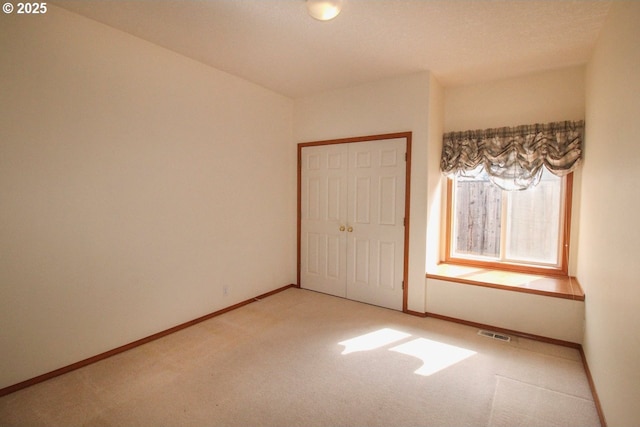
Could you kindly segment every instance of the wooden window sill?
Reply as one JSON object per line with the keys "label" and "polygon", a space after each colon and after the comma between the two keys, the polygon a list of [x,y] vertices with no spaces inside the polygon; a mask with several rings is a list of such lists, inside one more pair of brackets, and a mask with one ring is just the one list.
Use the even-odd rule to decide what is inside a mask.
{"label": "wooden window sill", "polygon": [[581,301],[585,301],[585,295],[580,285],[575,277],[548,276],[533,274],[528,274],[449,264],[442,263],[426,274],[427,278],[444,280],[453,282],[513,291]]}

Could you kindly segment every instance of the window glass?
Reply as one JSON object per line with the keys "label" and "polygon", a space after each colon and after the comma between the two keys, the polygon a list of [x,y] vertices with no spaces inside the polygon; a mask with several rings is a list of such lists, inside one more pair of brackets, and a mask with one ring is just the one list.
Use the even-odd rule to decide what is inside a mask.
{"label": "window glass", "polygon": [[453,181],[451,231],[451,252],[448,257],[491,262],[557,267],[561,267],[560,256],[561,252],[564,187],[564,179],[556,176],[544,169],[540,181],[534,188],[518,191],[505,191],[492,184],[487,174],[480,168],[463,176],[456,176]]}
{"label": "window glass", "polygon": [[500,252],[502,213],[502,190],[490,182],[487,174],[482,169],[476,176],[466,177],[459,176],[455,178],[455,215],[454,250],[455,254],[460,255],[499,258]]}
{"label": "window glass", "polygon": [[509,260],[534,263],[558,264],[562,187],[562,179],[550,173],[545,168],[539,183],[533,188],[522,191],[507,192],[507,210],[509,214],[507,218],[507,241],[505,257]]}

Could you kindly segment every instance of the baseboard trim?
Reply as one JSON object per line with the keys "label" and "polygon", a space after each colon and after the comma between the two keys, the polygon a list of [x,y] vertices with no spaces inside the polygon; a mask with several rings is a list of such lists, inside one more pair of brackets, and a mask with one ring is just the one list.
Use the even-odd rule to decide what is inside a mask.
{"label": "baseboard trim", "polygon": [[607,427],[607,423],[604,414],[596,389],[594,381],[590,371],[586,356],[584,350],[582,346],[580,346],[579,350],[585,370],[590,388],[594,399],[594,403],[599,417],[601,426],[603,427]]}
{"label": "baseboard trim", "polygon": [[254,302],[273,295],[293,287],[297,287],[297,285],[291,284],[274,290],[200,317],[130,343],[80,361],[7,387],[0,389],[0,397],[10,394],[17,391],[67,373],[105,359],[112,356],[126,351],[184,329],[204,321],[239,308]]}
{"label": "baseboard trim", "polygon": [[542,336],[508,329],[498,327],[451,317],[427,312],[425,317],[430,317],[475,327],[482,329],[489,329],[498,332],[548,343],[577,349],[581,348],[581,344]]}
{"label": "baseboard trim", "polygon": [[414,316],[420,317],[424,318],[427,317],[427,313],[424,313],[406,309],[408,310],[404,310],[404,313]]}

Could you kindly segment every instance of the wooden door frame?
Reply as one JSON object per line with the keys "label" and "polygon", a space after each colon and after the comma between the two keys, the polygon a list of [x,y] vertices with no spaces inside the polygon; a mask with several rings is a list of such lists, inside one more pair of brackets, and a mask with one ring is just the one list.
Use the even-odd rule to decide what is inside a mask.
{"label": "wooden door frame", "polygon": [[298,143],[297,146],[297,278],[296,287],[301,288],[301,215],[302,153],[302,149],[306,147],[339,144],[368,142],[373,141],[404,138],[406,141],[406,150],[405,193],[404,248],[403,273],[403,296],[402,311],[408,314],[408,281],[410,222],[410,192],[411,170],[411,152],[412,132],[400,132],[398,133],[381,134],[366,136],[345,138]]}

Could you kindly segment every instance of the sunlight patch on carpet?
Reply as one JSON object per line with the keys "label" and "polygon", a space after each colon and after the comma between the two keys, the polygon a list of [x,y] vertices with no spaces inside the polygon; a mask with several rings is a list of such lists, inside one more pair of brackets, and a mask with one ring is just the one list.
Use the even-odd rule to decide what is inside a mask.
{"label": "sunlight patch on carpet", "polygon": [[429,376],[460,362],[476,354],[476,352],[471,350],[423,338],[418,338],[390,349],[392,351],[415,357],[421,360],[423,364],[418,370],[414,371],[417,375]]}
{"label": "sunlight patch on carpet", "polygon": [[411,336],[412,335],[389,328],[384,328],[377,331],[366,334],[338,343],[338,344],[346,347],[342,353],[343,355],[360,351],[368,351],[380,348]]}
{"label": "sunlight patch on carpet", "polygon": [[[476,354],[475,351],[423,338],[416,338],[387,350],[417,358],[422,362],[422,366],[414,372],[418,375],[427,376],[434,374]],[[356,352],[376,350],[413,336],[407,333],[388,328],[384,328],[377,331],[369,333],[337,343],[345,347],[341,354],[345,355]]]}

